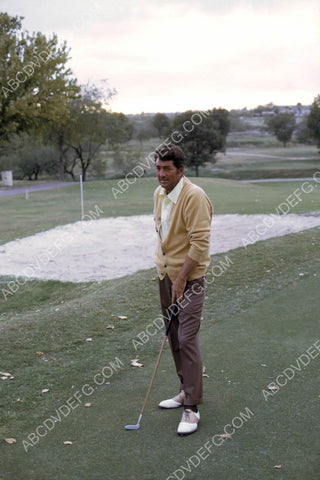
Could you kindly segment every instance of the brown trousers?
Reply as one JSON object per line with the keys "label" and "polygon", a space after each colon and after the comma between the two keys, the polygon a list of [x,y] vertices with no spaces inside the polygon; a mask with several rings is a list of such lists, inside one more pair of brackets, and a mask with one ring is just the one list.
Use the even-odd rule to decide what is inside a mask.
{"label": "brown trousers", "polygon": [[184,389],[186,396],[183,404],[189,406],[203,403],[202,367],[202,363],[199,340],[199,332],[202,312],[205,295],[205,279],[203,277],[187,282],[182,302],[178,305],[178,309],[177,313],[171,303],[171,289],[172,283],[167,274],[163,280],[159,280],[160,298],[162,311],[165,323],[167,326],[172,310],[175,311],[168,338],[180,383],[180,389]]}

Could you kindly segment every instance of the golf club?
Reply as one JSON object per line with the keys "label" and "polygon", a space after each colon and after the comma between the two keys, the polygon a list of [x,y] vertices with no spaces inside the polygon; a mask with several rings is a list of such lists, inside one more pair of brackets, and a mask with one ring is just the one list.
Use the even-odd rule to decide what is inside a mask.
{"label": "golf club", "polygon": [[171,312],[169,321],[166,328],[165,334],[160,350],[150,383],[144,402],[139,416],[138,423],[135,425],[126,425],[125,428],[127,430],[136,430],[140,428],[140,423],[147,403],[151,390],[160,362],[161,357],[165,346],[166,341],[168,337],[169,332],[172,322],[175,311],[176,306],[178,310],[177,303],[177,299],[174,304]]}

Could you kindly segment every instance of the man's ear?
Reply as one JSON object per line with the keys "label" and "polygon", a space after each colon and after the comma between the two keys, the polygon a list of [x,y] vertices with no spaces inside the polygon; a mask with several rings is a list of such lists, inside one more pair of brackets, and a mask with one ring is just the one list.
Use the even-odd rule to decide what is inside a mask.
{"label": "man's ear", "polygon": [[185,170],[185,166],[183,165],[181,166],[180,166],[178,170],[179,170],[179,174],[180,172],[183,176]]}

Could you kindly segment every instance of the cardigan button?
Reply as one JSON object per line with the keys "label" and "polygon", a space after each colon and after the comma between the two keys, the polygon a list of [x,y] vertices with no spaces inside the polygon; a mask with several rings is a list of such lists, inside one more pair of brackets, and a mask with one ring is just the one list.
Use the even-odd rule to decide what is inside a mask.
{"label": "cardigan button", "polygon": [[165,263],[164,267],[167,268],[167,265]]}
{"label": "cardigan button", "polygon": [[165,252],[162,252],[163,255],[165,255]]}

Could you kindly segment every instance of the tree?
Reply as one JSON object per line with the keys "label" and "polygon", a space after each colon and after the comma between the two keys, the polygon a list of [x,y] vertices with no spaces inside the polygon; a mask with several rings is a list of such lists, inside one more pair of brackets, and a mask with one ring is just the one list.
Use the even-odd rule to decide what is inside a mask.
{"label": "tree", "polygon": [[287,142],[291,140],[294,131],[296,126],[296,120],[294,114],[286,112],[282,113],[279,113],[271,117],[266,120],[267,125],[267,129],[274,135],[275,135],[278,141],[282,142],[284,147],[286,147]]}
{"label": "tree", "polygon": [[314,140],[320,152],[320,94],[315,97],[315,98],[310,110],[309,114],[307,118],[307,126],[309,133],[310,137]]}
{"label": "tree", "polygon": [[117,145],[121,143],[125,143],[129,141],[132,137],[133,127],[127,116],[122,113],[114,112],[108,112],[106,118],[106,123],[108,140],[111,145]]}
{"label": "tree", "polygon": [[39,143],[34,144],[30,143],[27,147],[25,145],[19,159],[18,168],[19,166],[23,174],[22,178],[26,177],[30,180],[37,180],[39,174],[45,172],[51,175],[55,174],[57,171],[56,156],[53,148]]}
{"label": "tree", "polygon": [[140,127],[136,127],[134,135],[135,135],[135,138],[139,141],[141,148],[142,146],[144,141],[149,139],[153,137],[153,132],[151,128],[147,129],[149,128],[142,126]]}
{"label": "tree", "polygon": [[59,48],[56,34],[49,39],[39,32],[31,35],[27,32],[22,31],[22,17],[11,17],[5,13],[0,13],[0,89],[1,93],[0,104],[0,142],[10,139],[13,134],[38,129],[43,131],[50,122],[55,123],[68,114],[68,107],[70,99],[75,98],[79,90],[75,79],[70,78],[71,70],[66,68],[69,52],[65,43]]}
{"label": "tree", "polygon": [[66,145],[65,140],[65,130],[68,123],[70,113],[69,113],[57,123],[50,123],[47,129],[43,135],[44,143],[47,144],[52,145],[57,149],[59,179],[64,181],[65,177],[65,173],[69,173],[74,181],[75,179],[73,172],[76,162],[74,159],[70,160],[70,147]]}
{"label": "tree", "polygon": [[303,144],[312,144],[312,141],[310,137],[310,133],[308,128],[307,125],[307,117],[303,117],[302,119],[297,125],[295,129],[295,137],[297,142]]}
{"label": "tree", "polygon": [[116,145],[113,152],[113,162],[116,167],[125,175],[132,171],[132,170],[137,164],[137,160],[143,157],[141,149],[136,149],[122,148],[118,145]]}
{"label": "tree", "polygon": [[[80,89],[75,79],[71,78],[71,70],[66,67],[69,56],[69,50],[65,42],[59,48],[56,34],[49,39],[39,32],[31,35],[27,32],[22,31],[22,17],[11,17],[5,13],[0,13],[0,89],[1,93],[0,102],[0,145],[14,136],[22,132],[37,131],[42,135],[50,126],[58,129],[68,118],[70,101],[77,97]],[[59,137],[59,175],[62,180],[64,175],[63,156],[63,142]]]}
{"label": "tree", "polygon": [[77,164],[77,155],[68,147],[67,147],[63,149],[63,163],[64,173],[69,174],[74,182],[75,181],[76,181],[74,170]]}
{"label": "tree", "polygon": [[[72,150],[76,158],[79,160],[82,172],[83,181],[85,181],[88,168],[98,155],[102,145],[106,142],[108,131],[108,122],[109,118],[108,113],[103,106],[108,100],[100,89],[94,85],[87,85],[82,88],[82,93],[81,97],[72,101],[70,107],[70,118],[63,131],[64,141],[66,145]],[[115,94],[113,90],[109,90],[109,98]]]}
{"label": "tree", "polygon": [[[192,124],[193,114],[200,115],[192,111],[187,111],[181,114],[176,115],[173,120],[173,127],[175,131],[182,133],[181,147],[186,152],[186,162],[187,166],[195,167],[197,177],[199,174],[199,167],[208,161],[215,163],[215,157],[216,153],[225,151],[226,138],[229,132],[230,126],[229,114],[227,110],[223,109],[213,109],[206,112],[201,123]],[[188,124],[188,130],[184,129]]]}
{"label": "tree", "polygon": [[168,117],[165,114],[161,113],[156,113],[152,120],[152,124],[157,131],[159,135],[159,139],[160,138],[168,132],[170,128],[170,121]]}
{"label": "tree", "polygon": [[132,138],[138,140],[141,147],[145,140],[153,138],[157,136],[157,131],[153,125],[153,120],[154,116],[152,117],[146,115],[142,114],[137,114],[130,117],[133,129],[133,133]]}
{"label": "tree", "polygon": [[41,139],[36,132],[32,132],[29,134],[25,133],[12,137],[10,144],[6,144],[6,150],[10,153],[11,163],[10,167],[14,172],[15,178],[28,178],[28,180],[37,180],[40,173],[46,172],[47,174],[52,175],[57,173],[56,153],[53,147],[47,146],[43,144]]}
{"label": "tree", "polygon": [[302,105],[299,101],[296,106],[298,111],[298,115],[301,116],[302,110]]}

